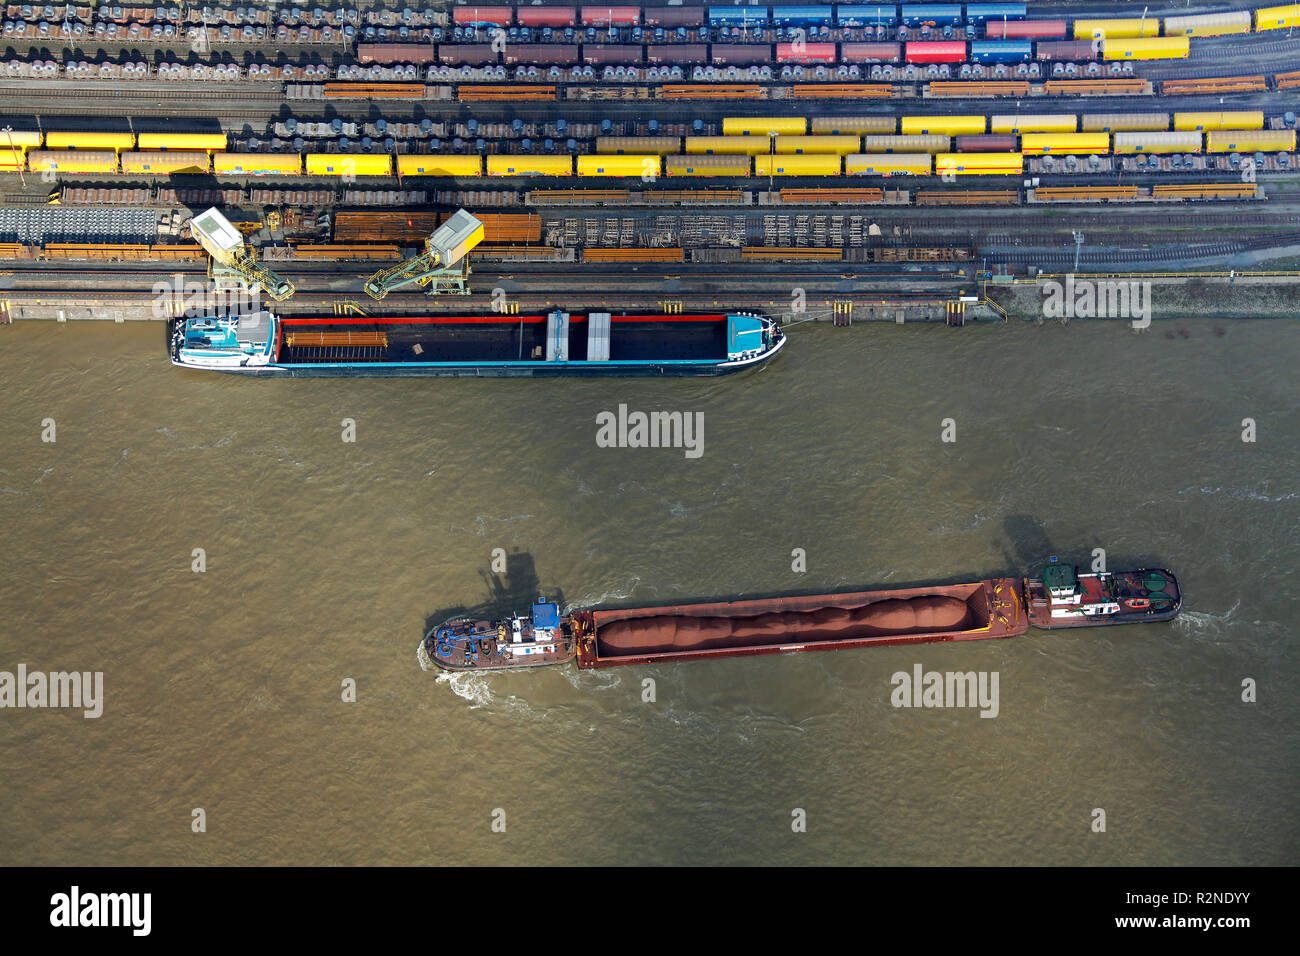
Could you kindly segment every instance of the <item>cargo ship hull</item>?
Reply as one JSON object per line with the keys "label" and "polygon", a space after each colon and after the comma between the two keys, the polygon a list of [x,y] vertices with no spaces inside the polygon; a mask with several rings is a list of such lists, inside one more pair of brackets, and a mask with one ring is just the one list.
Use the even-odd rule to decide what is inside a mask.
{"label": "cargo ship hull", "polygon": [[707,376],[728,374],[761,365],[784,347],[785,335],[771,319],[745,313],[668,316],[592,314],[581,316],[556,311],[546,315],[503,316],[313,317],[278,317],[264,311],[251,316],[177,320],[173,327],[171,357],[175,365],[263,377],[418,377]]}
{"label": "cargo ship hull", "polygon": [[1030,627],[1020,579],[1007,577],[963,584],[770,599],[615,610],[580,611],[573,615],[578,665],[585,668],[892,645],[1006,638],[1024,634]]}

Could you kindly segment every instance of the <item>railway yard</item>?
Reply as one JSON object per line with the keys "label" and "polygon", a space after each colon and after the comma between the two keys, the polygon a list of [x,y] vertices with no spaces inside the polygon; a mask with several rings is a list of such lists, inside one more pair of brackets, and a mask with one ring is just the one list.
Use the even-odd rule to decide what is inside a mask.
{"label": "railway yard", "polygon": [[[684,312],[711,307],[760,309],[784,323],[1032,318],[1024,286],[1069,272],[1148,278],[1220,315],[1295,315],[1300,259],[1300,154],[1295,147],[1300,66],[1300,8],[1192,3],[1144,6],[1134,3],[727,6],[657,2],[641,6],[378,4],[301,8],[285,3],[159,6],[7,4],[0,50],[0,319],[153,319],[159,283],[208,283],[217,271],[190,229],[195,216],[214,207],[236,228],[251,261],[291,280],[276,312],[512,311],[551,306]],[[367,276],[409,260],[461,208],[483,224],[465,297],[406,287],[382,301],[361,291]]]}

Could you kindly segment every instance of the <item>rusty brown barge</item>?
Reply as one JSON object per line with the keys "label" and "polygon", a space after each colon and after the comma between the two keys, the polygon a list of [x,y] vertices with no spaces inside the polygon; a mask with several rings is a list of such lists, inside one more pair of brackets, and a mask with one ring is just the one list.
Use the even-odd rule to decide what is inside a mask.
{"label": "rusty brown barge", "polygon": [[1045,629],[1168,621],[1180,611],[1182,600],[1176,578],[1165,568],[1084,574],[1053,559],[1039,578],[1006,577],[944,585],[656,607],[578,610],[563,616],[554,602],[537,601],[530,616],[516,615],[503,620],[454,619],[430,629],[420,647],[420,663],[454,671],[522,668],[577,660],[579,667],[588,668],[879,646],[1007,638],[1025,634],[1031,626]]}

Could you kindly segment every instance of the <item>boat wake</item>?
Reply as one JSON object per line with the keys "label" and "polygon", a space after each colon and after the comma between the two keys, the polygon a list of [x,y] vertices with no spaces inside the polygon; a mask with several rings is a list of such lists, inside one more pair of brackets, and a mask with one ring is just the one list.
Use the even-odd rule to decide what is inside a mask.
{"label": "boat wake", "polygon": [[1231,608],[1219,614],[1215,614],[1207,612],[1193,611],[1183,608],[1173,622],[1175,627],[1193,636],[1213,636],[1218,634],[1233,620],[1233,616],[1242,603],[1238,600]]}

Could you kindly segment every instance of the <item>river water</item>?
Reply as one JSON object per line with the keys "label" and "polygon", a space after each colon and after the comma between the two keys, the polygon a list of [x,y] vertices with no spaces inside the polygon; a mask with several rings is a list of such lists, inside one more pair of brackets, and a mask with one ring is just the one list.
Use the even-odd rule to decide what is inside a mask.
{"label": "river water", "polygon": [[[258,381],[170,368],[159,325],[25,323],[0,330],[0,556],[0,669],[103,671],[103,716],[86,720],[80,710],[0,709],[0,864],[442,863],[1241,864],[1294,862],[1300,850],[1297,629],[1300,492],[1300,325],[1186,320],[1136,335],[1120,322],[993,326],[795,326],[787,351],[764,370],[716,380]],[[573,666],[449,679],[419,669],[415,651],[426,622],[468,607],[521,610],[539,589],[572,607],[711,599],[960,580],[1022,572],[1051,553],[1087,564],[1101,547],[1111,568],[1163,564],[1180,575],[1187,608],[1174,624],[1030,634],[1007,640],[579,671]],[[704,413],[704,451],[597,447],[595,416],[618,407]],[[924,670],[997,672],[999,710],[894,708],[892,674]],[[1242,702],[1244,680],[1257,682],[1257,702]],[[355,443],[342,442],[343,419],[355,420]],[[492,573],[494,549],[506,553],[506,573]],[[806,572],[792,571],[794,548],[806,551]]]}

